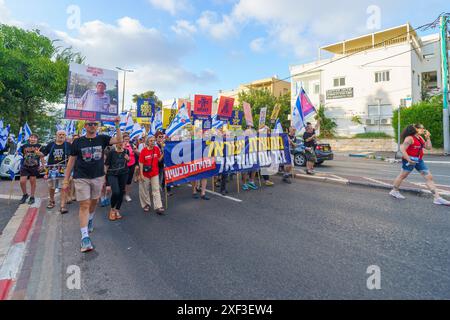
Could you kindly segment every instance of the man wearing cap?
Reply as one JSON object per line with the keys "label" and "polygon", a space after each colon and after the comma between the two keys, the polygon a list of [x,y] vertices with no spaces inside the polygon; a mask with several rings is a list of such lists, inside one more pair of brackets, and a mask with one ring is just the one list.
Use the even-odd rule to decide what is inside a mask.
{"label": "man wearing cap", "polygon": [[69,183],[72,170],[77,200],[80,204],[79,216],[81,236],[81,252],[93,251],[94,247],[88,233],[93,231],[93,222],[95,210],[100,197],[103,184],[105,180],[104,161],[104,151],[107,146],[122,143],[123,139],[121,131],[119,127],[120,117],[115,117],[115,124],[117,132],[116,137],[112,138],[107,135],[97,135],[98,122],[92,121],[86,121],[85,125],[86,135],[74,140],[71,149],[71,153],[66,170],[63,186],[64,191],[69,190]]}
{"label": "man wearing cap", "polygon": [[110,101],[110,97],[108,93],[106,93],[106,83],[99,81],[96,86],[96,90],[87,90],[81,98],[77,108],[87,111],[91,111],[109,113]]}

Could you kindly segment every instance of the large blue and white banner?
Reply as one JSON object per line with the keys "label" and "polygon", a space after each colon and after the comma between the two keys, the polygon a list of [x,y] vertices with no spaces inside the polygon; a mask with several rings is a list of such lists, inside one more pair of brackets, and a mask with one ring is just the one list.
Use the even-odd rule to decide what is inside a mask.
{"label": "large blue and white banner", "polygon": [[291,155],[289,149],[289,142],[286,134],[268,136],[264,135],[245,136],[223,139],[220,137],[214,137],[206,141],[201,139],[181,141],[166,142],[164,151],[165,175],[166,181],[169,185],[176,184],[182,184],[201,179],[208,178],[222,174],[226,174],[256,171],[262,168],[266,168],[274,165],[274,163],[280,165],[291,164]]}

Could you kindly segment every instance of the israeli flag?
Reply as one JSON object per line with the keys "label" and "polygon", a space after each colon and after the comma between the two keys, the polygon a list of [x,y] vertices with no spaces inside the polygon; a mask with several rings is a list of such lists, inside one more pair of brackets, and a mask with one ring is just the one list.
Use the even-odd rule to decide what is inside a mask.
{"label": "israeli flag", "polygon": [[217,119],[217,114],[212,117],[212,128],[219,129],[223,127],[224,123],[224,121],[221,121]]}
{"label": "israeli flag", "polygon": [[130,139],[134,139],[136,137],[142,136],[144,132],[141,126],[140,125],[136,123],[133,127],[132,132],[130,135]]}
{"label": "israeli flag", "polygon": [[3,129],[3,120],[0,120],[0,130]]}
{"label": "israeli flag", "polygon": [[124,131],[126,126],[127,126],[128,118],[128,113],[126,112],[124,112],[120,114],[120,126],[119,124],[121,131]]}
{"label": "israeli flag", "polygon": [[24,127],[24,141],[28,141],[28,140],[30,137],[32,133],[31,129],[28,124],[27,121]]}
{"label": "israeli flag", "polygon": [[166,135],[169,137],[176,133],[179,130],[185,126],[190,123],[190,118],[188,114],[187,109],[184,104],[183,104],[175,117],[172,122],[169,126],[166,131]]}
{"label": "israeli flag", "polygon": [[292,114],[292,126],[298,130],[296,131],[301,131],[301,129],[305,127],[303,114],[301,104],[301,98],[299,94]]}
{"label": "israeli flag", "polygon": [[162,130],[162,124],[163,126],[162,119],[162,111],[160,110],[157,112],[156,112],[154,120],[152,123],[150,130],[150,133],[153,135],[155,135],[158,130]]}
{"label": "israeli flag", "polygon": [[24,141],[23,140],[23,129],[21,126],[20,129],[18,137],[18,142],[20,146]]}
{"label": "israeli flag", "polygon": [[[8,137],[9,135],[10,127],[9,125],[5,128],[0,128],[0,149],[4,149],[6,146]],[[2,125],[3,127],[3,122]]]}
{"label": "israeli flag", "polygon": [[73,136],[71,135],[75,134],[76,129],[75,122],[76,121],[70,120],[72,121],[68,122],[65,129],[61,129],[61,130],[65,130],[65,131],[68,136]]}
{"label": "israeli flag", "polygon": [[87,132],[85,128],[83,128],[81,134],[81,136],[86,136]]}
{"label": "israeli flag", "polygon": [[283,129],[279,119],[277,119],[275,124],[274,133],[278,134],[282,134],[283,133]]}

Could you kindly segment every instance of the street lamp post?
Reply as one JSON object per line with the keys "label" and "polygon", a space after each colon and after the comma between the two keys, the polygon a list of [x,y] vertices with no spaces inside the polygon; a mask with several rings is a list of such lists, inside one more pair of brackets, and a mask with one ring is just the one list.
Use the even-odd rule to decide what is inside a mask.
{"label": "street lamp post", "polygon": [[128,72],[134,72],[134,70],[129,70],[118,67],[115,68],[117,69],[124,72],[123,89],[122,106],[122,112],[126,111],[124,109],[125,93],[126,74]]}
{"label": "street lamp post", "polygon": [[378,98],[374,99],[378,101],[378,132],[380,132],[381,128],[381,103],[382,99],[380,98]]}

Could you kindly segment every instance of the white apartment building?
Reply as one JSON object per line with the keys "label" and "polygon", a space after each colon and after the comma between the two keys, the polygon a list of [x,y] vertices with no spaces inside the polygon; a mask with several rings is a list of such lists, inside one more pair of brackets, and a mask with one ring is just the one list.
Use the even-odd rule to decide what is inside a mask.
{"label": "white apartment building", "polygon": [[[392,120],[393,113],[397,110],[400,105],[408,105],[422,100],[423,93],[432,95],[441,91],[441,67],[439,34],[419,37],[409,24],[362,36],[320,48],[319,53],[319,60],[308,64],[290,66],[290,72],[292,79],[291,87],[292,97],[292,106],[295,105],[298,91],[303,86],[312,103],[317,107],[321,105],[325,106],[327,116],[334,118],[338,125],[337,134],[341,136],[347,136],[363,132],[376,132],[380,131],[393,135]],[[329,59],[320,59],[320,55],[323,50],[334,55]],[[351,119],[355,116],[359,116],[364,124],[358,126]]]}

